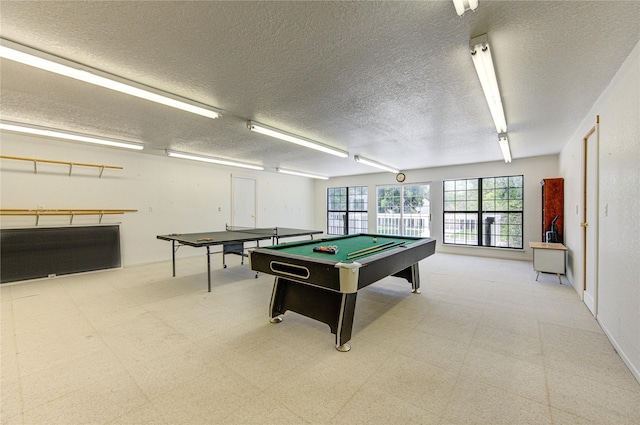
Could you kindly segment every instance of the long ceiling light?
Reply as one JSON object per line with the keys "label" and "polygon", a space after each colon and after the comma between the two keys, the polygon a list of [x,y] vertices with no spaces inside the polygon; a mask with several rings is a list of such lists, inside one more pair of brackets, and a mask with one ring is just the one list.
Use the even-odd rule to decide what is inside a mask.
{"label": "long ceiling light", "polygon": [[264,167],[251,164],[243,163],[234,161],[203,156],[185,153],[169,150],[166,151],[167,156],[172,157],[191,160],[235,167],[245,168],[257,170],[264,170]]}
{"label": "long ceiling light", "polygon": [[348,158],[348,152],[331,147],[318,142],[285,132],[250,120],[246,126],[252,131],[265,135],[283,140],[292,143],[333,155],[344,158]]}
{"label": "long ceiling light", "polygon": [[155,89],[89,67],[12,42],[0,38],[0,57],[92,84],[168,106],[210,118],[216,118],[220,116],[220,112],[214,108],[204,105]]}
{"label": "long ceiling light", "polygon": [[276,168],[277,172],[284,174],[293,175],[311,178],[324,180],[328,180],[328,177],[309,173],[303,172],[284,169],[280,168]]}
{"label": "long ceiling light", "polygon": [[503,133],[507,131],[507,125],[495,72],[488,40],[487,34],[470,39],[470,48],[473,62],[475,67],[493,119],[498,133]]}
{"label": "long ceiling light", "polygon": [[478,5],[478,0],[453,0],[454,6],[458,15],[461,16],[468,10],[472,10],[474,11],[477,9]]}
{"label": "long ceiling light", "polygon": [[0,124],[0,130],[48,137],[59,139],[96,144],[113,147],[123,148],[137,150],[142,150],[145,144],[91,136],[79,133],[69,132],[56,129],[52,129],[44,127],[27,125],[25,124],[2,121]]}
{"label": "long ceiling light", "polygon": [[375,161],[361,157],[362,156],[355,155],[357,156],[354,156],[355,161],[359,162],[363,164],[378,168],[389,172],[395,173],[399,173],[399,170],[395,168]]}
{"label": "long ceiling light", "polygon": [[508,138],[506,133],[500,133],[498,139],[503,156],[506,163],[510,163],[512,159],[511,156]]}

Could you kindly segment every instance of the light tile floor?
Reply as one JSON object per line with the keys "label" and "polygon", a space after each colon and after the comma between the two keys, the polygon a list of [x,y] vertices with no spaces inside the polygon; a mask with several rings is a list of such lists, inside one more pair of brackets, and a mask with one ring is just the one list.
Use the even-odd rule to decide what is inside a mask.
{"label": "light tile floor", "polygon": [[334,337],[327,326],[289,311],[280,325],[269,324],[268,308],[273,278],[262,274],[257,280],[245,264],[212,270],[213,292],[206,293],[205,255],[178,260],[178,277],[172,279],[170,262],[1,286],[1,424],[141,424],[441,424],[640,424],[640,385],[630,373],[572,287],[558,284],[555,276],[542,274],[538,283],[529,262],[437,254],[421,262],[422,295],[411,294],[407,281],[389,277],[359,292],[351,351],[344,354],[333,349]]}

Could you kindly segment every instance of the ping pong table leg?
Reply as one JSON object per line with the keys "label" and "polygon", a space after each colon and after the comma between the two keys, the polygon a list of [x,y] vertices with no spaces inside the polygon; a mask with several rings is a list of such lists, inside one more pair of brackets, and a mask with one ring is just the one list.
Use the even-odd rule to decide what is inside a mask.
{"label": "ping pong table leg", "polygon": [[175,240],[172,240],[172,255],[173,273],[173,277],[177,276],[176,275],[175,256],[176,251],[175,244]]}
{"label": "ping pong table leg", "polygon": [[207,266],[208,288],[208,292],[211,292],[211,282],[210,263],[210,248],[207,244],[206,248],[207,250]]}

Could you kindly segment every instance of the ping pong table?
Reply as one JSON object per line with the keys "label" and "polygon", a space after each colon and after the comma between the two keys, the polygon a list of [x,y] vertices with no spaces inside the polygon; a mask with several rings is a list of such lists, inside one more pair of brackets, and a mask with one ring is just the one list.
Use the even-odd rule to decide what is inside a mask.
{"label": "ping pong table", "polygon": [[173,277],[176,277],[176,255],[177,249],[181,246],[189,246],[198,248],[202,247],[206,247],[207,260],[208,292],[211,292],[211,272],[210,255],[217,252],[211,252],[211,246],[222,245],[223,263],[223,268],[227,267],[225,257],[228,254],[240,255],[242,259],[240,264],[244,264],[244,258],[248,256],[244,251],[244,244],[248,242],[255,242],[257,247],[261,246],[259,241],[270,240],[272,245],[277,245],[281,239],[295,237],[310,236],[313,240],[313,235],[323,233],[322,231],[279,227],[263,228],[253,228],[226,226],[225,231],[179,234],[158,235],[157,239],[169,241],[172,243],[172,253]]}

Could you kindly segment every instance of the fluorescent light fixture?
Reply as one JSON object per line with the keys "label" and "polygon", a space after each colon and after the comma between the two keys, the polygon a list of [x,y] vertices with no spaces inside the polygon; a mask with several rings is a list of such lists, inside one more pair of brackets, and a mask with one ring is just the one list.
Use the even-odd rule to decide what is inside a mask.
{"label": "fluorescent light fixture", "polygon": [[293,175],[311,178],[324,180],[328,180],[328,177],[308,173],[284,169],[280,168],[276,168],[277,172],[285,174]]}
{"label": "fluorescent light fixture", "polygon": [[168,106],[210,118],[216,118],[220,116],[219,110],[155,89],[89,67],[17,44],[4,39],[0,39],[0,57],[92,84]]}
{"label": "fluorescent light fixture", "polygon": [[503,156],[506,163],[510,163],[512,159],[511,156],[508,138],[506,133],[500,133],[498,137],[498,139]]}
{"label": "fluorescent light fixture", "polygon": [[102,145],[106,146],[138,150],[142,150],[145,144],[139,143],[122,141],[114,139],[101,138],[77,133],[42,127],[4,121],[3,120],[0,124],[0,130],[48,137],[54,138]]}
{"label": "fluorescent light fixture", "polygon": [[395,173],[399,173],[399,170],[393,167],[368,159],[364,158],[360,156],[356,155],[357,156],[354,156],[355,161],[359,162],[363,164],[378,168],[389,172]]}
{"label": "fluorescent light fixture", "polygon": [[299,136],[284,132],[280,130],[250,120],[247,125],[250,130],[262,134],[313,149],[344,158],[348,158],[348,152],[337,149]]}
{"label": "fluorescent light fixture", "polygon": [[488,40],[487,33],[470,40],[470,48],[473,61],[493,119],[498,133],[503,133],[507,131],[507,126],[500,94]]}
{"label": "fluorescent light fixture", "polygon": [[203,156],[198,155],[190,154],[167,150],[166,152],[167,156],[172,157],[178,158],[198,161],[217,164],[236,167],[245,168],[256,170],[264,170],[264,167],[251,164],[242,163],[234,161]]}
{"label": "fluorescent light fixture", "polygon": [[478,5],[478,0],[453,0],[454,6],[458,15],[461,16],[468,10],[472,10],[474,11],[477,9]]}

